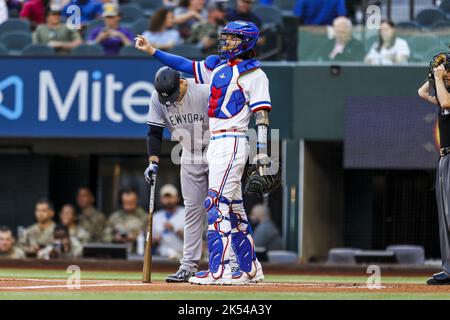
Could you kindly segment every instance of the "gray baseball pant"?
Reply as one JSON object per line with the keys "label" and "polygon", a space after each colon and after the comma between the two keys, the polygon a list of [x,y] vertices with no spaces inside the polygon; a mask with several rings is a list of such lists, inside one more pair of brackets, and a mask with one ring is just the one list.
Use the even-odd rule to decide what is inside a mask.
{"label": "gray baseball pant", "polygon": [[203,234],[205,230],[206,212],[204,206],[204,202],[207,196],[208,188],[208,164],[191,164],[181,163],[181,187],[184,200],[185,213],[183,257],[180,262],[182,269],[194,272],[198,271],[198,267],[202,253]]}

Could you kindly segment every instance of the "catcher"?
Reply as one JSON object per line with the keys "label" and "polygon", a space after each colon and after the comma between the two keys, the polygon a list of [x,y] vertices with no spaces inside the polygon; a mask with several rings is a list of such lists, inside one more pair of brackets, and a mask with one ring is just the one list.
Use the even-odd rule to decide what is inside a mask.
{"label": "catcher", "polygon": [[[208,230],[209,270],[196,273],[188,282],[195,284],[242,284],[264,280],[262,268],[255,254],[251,228],[243,205],[241,181],[248,155],[248,144],[246,132],[252,114],[256,115],[257,149],[256,165],[249,174],[247,191],[265,192],[269,191],[279,184],[279,171],[267,155],[269,120],[268,114],[271,109],[268,78],[261,68],[261,63],[255,59],[256,54],[254,48],[259,37],[259,30],[253,23],[241,21],[229,22],[219,36],[219,55],[208,56],[204,61],[194,61],[151,48],[139,35],[136,41],[136,48],[145,51],[164,64],[179,71],[194,75],[196,83],[210,83],[210,94],[208,111],[211,139],[207,152],[209,189],[205,202],[208,218]],[[231,270],[232,250],[236,255],[239,270]],[[274,178],[266,178],[267,174]]]}
{"label": "catcher", "polygon": [[427,281],[427,285],[450,285],[450,214],[449,210],[450,198],[450,95],[449,91],[450,85],[450,53],[442,53],[435,56],[430,65],[428,81],[418,90],[419,96],[432,103],[439,106],[438,119],[440,146],[440,156],[436,176],[436,196],[438,212],[441,255],[443,271],[435,274]]}

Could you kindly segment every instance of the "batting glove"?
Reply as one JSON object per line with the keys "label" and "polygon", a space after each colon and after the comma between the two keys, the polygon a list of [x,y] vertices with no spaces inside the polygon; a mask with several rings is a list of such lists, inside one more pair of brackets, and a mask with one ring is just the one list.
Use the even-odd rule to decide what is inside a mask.
{"label": "batting glove", "polygon": [[156,176],[158,169],[158,164],[159,163],[152,161],[147,168],[144,173],[144,177],[147,183],[151,184],[149,185],[154,185]]}

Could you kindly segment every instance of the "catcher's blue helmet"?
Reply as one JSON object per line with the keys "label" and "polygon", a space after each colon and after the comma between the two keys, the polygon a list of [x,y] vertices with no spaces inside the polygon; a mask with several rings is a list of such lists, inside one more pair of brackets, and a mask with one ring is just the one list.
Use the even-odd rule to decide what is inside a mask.
{"label": "catcher's blue helmet", "polygon": [[[219,51],[221,58],[228,59],[232,60],[241,54],[250,50],[253,50],[259,37],[259,29],[255,24],[251,22],[241,21],[234,21],[227,24],[220,34],[219,45]],[[227,40],[222,37],[224,35],[234,35],[241,39],[241,42],[230,49],[226,50],[222,49],[227,47]]]}

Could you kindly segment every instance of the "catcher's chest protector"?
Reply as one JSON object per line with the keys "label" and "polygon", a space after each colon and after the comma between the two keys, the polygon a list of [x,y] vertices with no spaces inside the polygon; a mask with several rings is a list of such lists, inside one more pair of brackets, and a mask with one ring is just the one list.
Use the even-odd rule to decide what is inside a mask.
{"label": "catcher's chest protector", "polygon": [[211,92],[208,111],[208,116],[214,118],[228,119],[236,115],[244,108],[246,101],[243,90],[238,83],[239,77],[246,73],[260,68],[261,64],[258,60],[254,59],[246,60],[234,65],[227,64],[225,61],[220,62],[217,66],[211,82]]}

